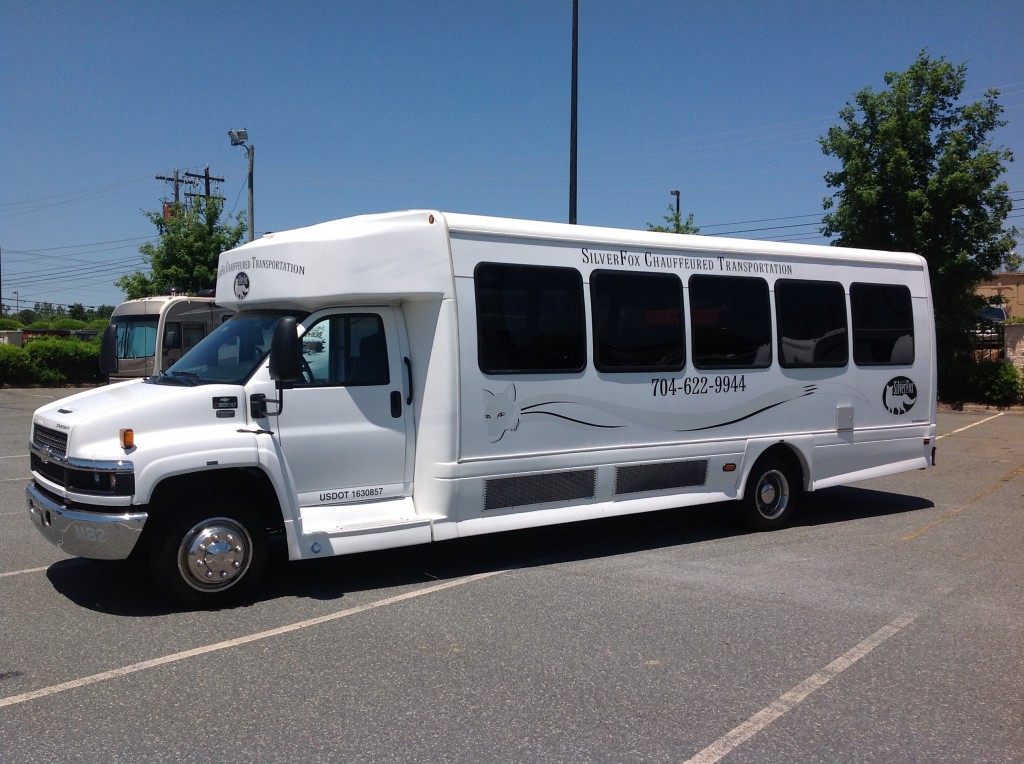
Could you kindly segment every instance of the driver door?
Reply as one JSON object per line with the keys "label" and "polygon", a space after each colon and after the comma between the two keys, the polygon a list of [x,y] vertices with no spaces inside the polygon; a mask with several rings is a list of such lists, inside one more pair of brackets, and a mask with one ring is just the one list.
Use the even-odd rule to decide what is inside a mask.
{"label": "driver door", "polygon": [[411,490],[413,434],[412,407],[406,403],[409,396],[405,359],[407,343],[401,310],[384,307],[339,310],[314,318],[303,336],[304,378],[285,393],[285,405],[278,417],[277,430],[301,506],[323,506],[356,503],[408,496]]}

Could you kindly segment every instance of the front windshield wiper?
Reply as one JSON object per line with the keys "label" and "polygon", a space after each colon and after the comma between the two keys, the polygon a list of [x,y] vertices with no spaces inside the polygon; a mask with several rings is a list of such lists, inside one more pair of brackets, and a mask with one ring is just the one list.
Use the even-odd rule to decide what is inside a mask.
{"label": "front windshield wiper", "polygon": [[[187,371],[174,371],[170,371],[170,376],[180,383],[192,386],[201,384],[201,378],[199,374]],[[165,371],[164,376],[168,375]]]}
{"label": "front windshield wiper", "polygon": [[146,382],[157,384],[172,384],[184,386],[194,386],[202,384],[200,376],[196,373],[184,371],[163,371],[158,375],[146,378]]}

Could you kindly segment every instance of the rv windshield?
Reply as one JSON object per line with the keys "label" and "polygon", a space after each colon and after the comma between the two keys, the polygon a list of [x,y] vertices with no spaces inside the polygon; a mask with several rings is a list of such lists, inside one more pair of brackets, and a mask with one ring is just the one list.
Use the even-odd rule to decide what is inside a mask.
{"label": "rv windshield", "polygon": [[240,384],[246,381],[262,362],[269,352],[274,325],[282,315],[292,315],[278,310],[239,314],[220,326],[189,351],[168,370],[158,376],[147,378],[147,382],[158,384],[198,385],[219,383]]}
{"label": "rv windshield", "polygon": [[117,328],[117,355],[119,359],[133,359],[154,357],[155,353],[156,337],[158,322],[158,316],[154,315],[116,316],[112,319]]}

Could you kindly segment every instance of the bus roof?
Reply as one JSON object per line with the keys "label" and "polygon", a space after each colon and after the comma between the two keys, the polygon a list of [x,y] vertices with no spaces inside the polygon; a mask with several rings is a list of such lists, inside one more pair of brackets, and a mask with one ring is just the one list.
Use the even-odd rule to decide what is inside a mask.
{"label": "bus roof", "polygon": [[301,307],[312,310],[332,304],[342,294],[349,303],[371,304],[391,299],[406,300],[449,297],[454,293],[451,240],[475,238],[546,241],[666,253],[687,252],[707,256],[786,258],[893,266],[924,271],[925,259],[912,253],[892,253],[830,246],[759,241],[696,235],[685,235],[482,216],[426,210],[415,210],[350,217],[268,235],[220,255],[217,284],[218,303],[231,309]]}

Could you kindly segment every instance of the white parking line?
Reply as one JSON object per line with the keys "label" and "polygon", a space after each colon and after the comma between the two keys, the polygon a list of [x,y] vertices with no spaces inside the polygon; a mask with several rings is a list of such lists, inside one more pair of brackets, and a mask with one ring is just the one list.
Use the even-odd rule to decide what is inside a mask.
{"label": "white parking line", "polygon": [[13,576],[44,571],[48,570],[48,566],[43,566],[45,567],[40,567],[8,572],[4,573],[0,573],[0,578],[8,577]]}
{"label": "white parking line", "polygon": [[274,637],[326,623],[375,609],[484,579],[507,571],[499,570],[463,577],[322,616],[290,624],[273,629],[140,662],[81,678],[16,695],[0,698],[0,708],[16,705],[92,684],[113,679],[160,666]]}
{"label": "white parking line", "polygon": [[909,612],[900,616],[867,638],[843,655],[778,698],[775,702],[763,709],[685,762],[685,764],[715,764],[740,745],[794,708],[811,694],[829,682],[918,618],[918,613]]}
{"label": "white parking line", "polygon": [[965,426],[944,435],[939,435],[935,438],[938,440],[960,433],[964,431],[985,423],[997,418],[1003,416],[1005,412],[1000,412],[977,422]]}

